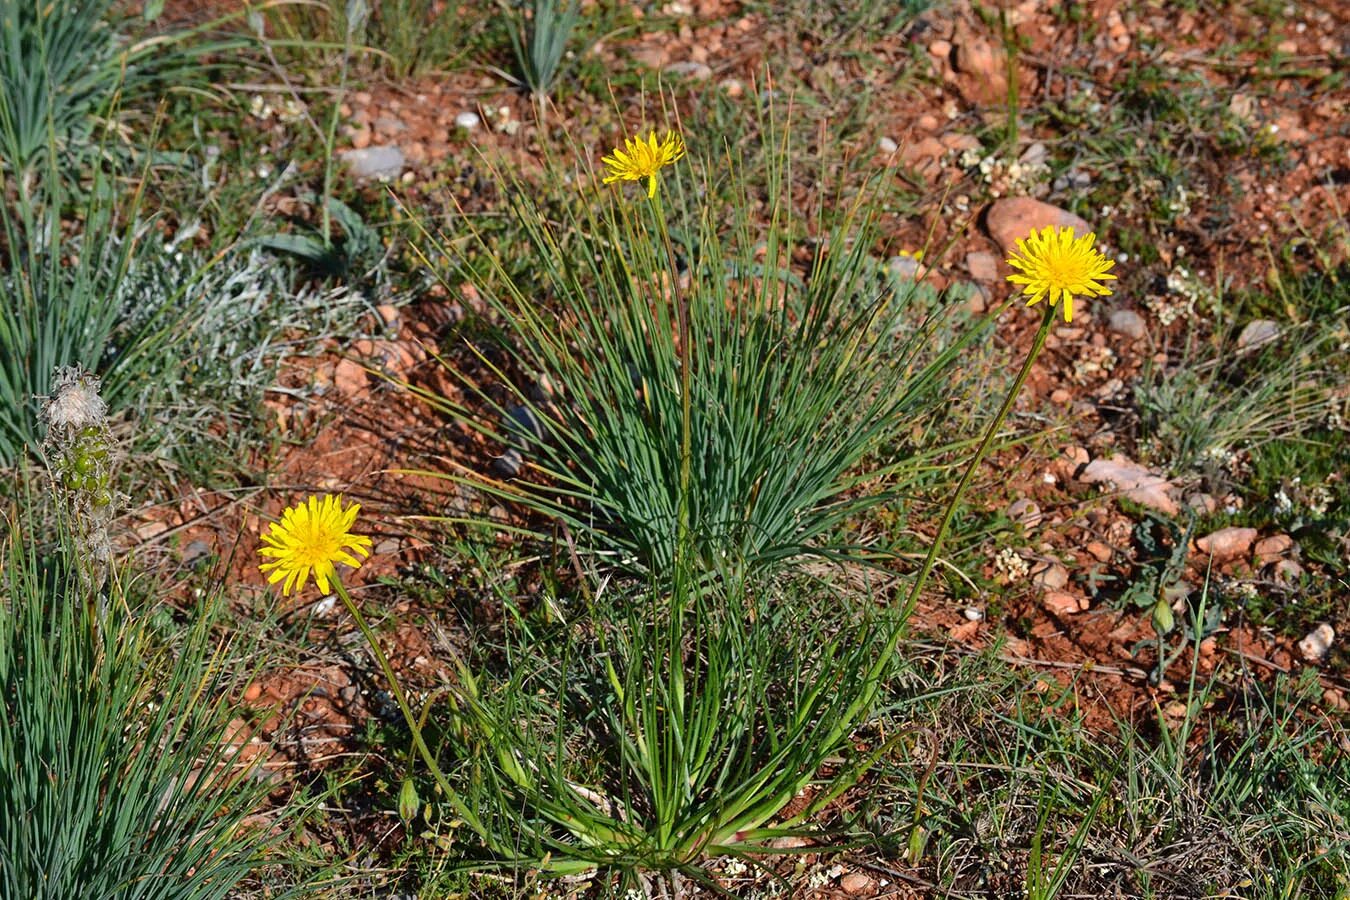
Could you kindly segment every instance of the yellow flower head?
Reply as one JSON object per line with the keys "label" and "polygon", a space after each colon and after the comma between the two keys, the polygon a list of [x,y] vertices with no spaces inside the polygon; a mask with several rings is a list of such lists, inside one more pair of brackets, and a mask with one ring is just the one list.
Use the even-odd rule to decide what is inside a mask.
{"label": "yellow flower head", "polygon": [[259,549],[259,556],[271,559],[258,567],[267,576],[270,585],[284,579],[283,595],[303,589],[311,572],[320,590],[326,595],[330,590],[330,579],[335,577],[334,564],[339,562],[357,569],[361,563],[351,553],[369,556],[372,542],[369,537],[351,534],[349,530],[354,522],[360,507],[356,502],[344,509],[340,496],[325,495],[321,498],[311,495],[306,502],[286,509],[280,522],[271,524],[262,538],[264,546]]}
{"label": "yellow flower head", "polygon": [[1048,226],[1038,233],[1034,231],[1026,238],[1018,241],[1016,250],[1006,262],[1019,273],[1007,276],[1009,281],[1023,286],[1022,292],[1029,297],[1028,306],[1035,304],[1048,295],[1050,305],[1057,305],[1062,298],[1065,322],[1071,322],[1073,296],[1104,296],[1112,293],[1102,282],[1116,279],[1115,275],[1107,273],[1116,264],[1094,248],[1095,232],[1076,239],[1073,227],[1056,228]]}
{"label": "yellow flower head", "polygon": [[605,184],[621,181],[637,181],[647,178],[649,199],[655,197],[658,183],[658,173],[661,168],[676,161],[685,155],[686,149],[682,137],[670,130],[659,143],[654,129],[646,140],[640,137],[625,139],[623,148],[616,148],[610,156],[602,157],[602,162],[609,172],[603,180]]}

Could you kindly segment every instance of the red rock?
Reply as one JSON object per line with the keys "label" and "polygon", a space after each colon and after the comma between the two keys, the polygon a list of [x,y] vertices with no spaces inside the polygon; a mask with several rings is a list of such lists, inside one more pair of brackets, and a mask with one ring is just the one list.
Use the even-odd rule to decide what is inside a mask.
{"label": "red rock", "polygon": [[1058,616],[1073,615],[1078,613],[1085,607],[1079,598],[1070,592],[1056,590],[1048,590],[1042,598],[1042,605],[1051,613]]}
{"label": "red rock", "polygon": [[1032,231],[1050,226],[1061,227],[1073,227],[1079,236],[1093,231],[1092,226],[1080,217],[1052,205],[1027,197],[1014,197],[996,201],[990,206],[986,215],[986,224],[990,234],[1006,255],[1012,252],[1018,240],[1026,238]]}
{"label": "red rock", "polygon": [[1292,536],[1285,534],[1265,538],[1257,542],[1254,549],[1258,566],[1265,565],[1275,561],[1286,555],[1293,546],[1294,542]]}
{"label": "red rock", "polygon": [[1202,553],[1212,557],[1217,561],[1233,560],[1248,555],[1258,535],[1257,529],[1244,527],[1227,527],[1214,532],[1197,540],[1196,545]]}
{"label": "red rock", "polygon": [[1053,562],[1039,562],[1033,566],[1031,573],[1032,583],[1052,591],[1060,590],[1068,584],[1069,576],[1068,570],[1061,564]]}
{"label": "red rock", "polygon": [[1109,562],[1113,555],[1112,549],[1107,545],[1099,541],[1092,541],[1087,544],[1085,548],[1088,553],[1100,562]]}
{"label": "red rock", "polygon": [[1089,463],[1078,478],[1087,483],[1112,483],[1124,496],[1132,501],[1170,515],[1177,515],[1179,511],[1176,501],[1169,495],[1175,486],[1163,476],[1151,472],[1144,467],[1118,455],[1106,459],[1097,459]]}
{"label": "red rock", "polygon": [[866,874],[859,872],[854,872],[844,876],[840,880],[840,887],[847,894],[854,896],[861,895],[870,891],[873,885],[873,880]]}

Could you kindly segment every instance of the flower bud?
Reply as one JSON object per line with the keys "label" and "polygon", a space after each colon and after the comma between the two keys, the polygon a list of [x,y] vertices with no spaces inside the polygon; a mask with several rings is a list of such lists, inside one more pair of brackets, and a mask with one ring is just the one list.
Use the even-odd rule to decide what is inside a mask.
{"label": "flower bud", "polygon": [[415,783],[411,777],[405,777],[400,788],[398,803],[398,814],[404,823],[408,824],[416,817],[419,803],[419,798]]}
{"label": "flower bud", "polygon": [[1156,634],[1160,637],[1170,633],[1174,626],[1175,622],[1174,614],[1170,605],[1166,599],[1159,599],[1152,609],[1151,624]]}

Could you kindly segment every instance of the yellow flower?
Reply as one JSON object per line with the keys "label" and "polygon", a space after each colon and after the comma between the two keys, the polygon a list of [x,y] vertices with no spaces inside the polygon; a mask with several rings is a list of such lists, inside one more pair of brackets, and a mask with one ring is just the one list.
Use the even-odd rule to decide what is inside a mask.
{"label": "yellow flower", "polygon": [[344,509],[341,496],[326,495],[321,498],[311,495],[307,502],[284,510],[280,523],[272,523],[262,538],[264,545],[258,555],[271,560],[259,566],[260,571],[268,575],[269,585],[284,579],[283,595],[303,589],[311,572],[320,590],[327,595],[330,590],[330,579],[335,577],[334,564],[339,562],[357,569],[361,564],[348,550],[365,557],[369,555],[372,543],[369,537],[351,534],[349,530],[354,522],[360,507],[356,502]]}
{"label": "yellow flower", "polygon": [[1115,275],[1107,273],[1116,264],[1094,248],[1095,232],[1076,239],[1073,227],[1057,228],[1047,226],[1038,233],[1034,229],[1028,237],[1017,242],[1017,249],[1006,262],[1020,273],[1008,276],[1009,281],[1023,286],[1022,292],[1031,298],[1027,305],[1034,305],[1047,295],[1052,306],[1063,300],[1064,321],[1071,323],[1073,296],[1104,296],[1112,293],[1102,282],[1116,279]]}
{"label": "yellow flower", "polygon": [[625,139],[623,148],[616,148],[610,156],[601,157],[609,173],[602,181],[606,184],[621,181],[637,181],[647,178],[649,199],[656,195],[659,169],[684,157],[686,150],[682,137],[670,130],[659,143],[654,129],[646,140],[640,137]]}

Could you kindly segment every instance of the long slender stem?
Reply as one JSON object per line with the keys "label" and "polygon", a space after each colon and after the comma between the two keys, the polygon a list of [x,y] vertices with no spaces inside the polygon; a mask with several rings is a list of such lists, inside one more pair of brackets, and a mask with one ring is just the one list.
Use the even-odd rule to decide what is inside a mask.
{"label": "long slender stem", "polygon": [[1032,347],[1024,363],[993,421],[984,436],[947,506],[937,532],[932,541],[922,567],[912,586],[902,610],[902,620],[911,612],[932,569],[951,524],[957,507],[978,468],[987,454],[995,436],[1001,428],[1044,345],[1058,308],[1047,302],[1040,327],[1037,333]]}
{"label": "long slender stem", "polygon": [[852,721],[864,706],[869,705],[904,633],[904,626],[917,601],[936,560],[955,514],[955,510],[992,444],[994,438],[1001,428],[1044,345],[1057,310],[1056,306],[1047,303],[1041,324],[1029,353],[994,419],[987,430],[956,489],[949,500],[937,532],[931,542],[922,566],[896,619],[891,632],[866,677],[872,688],[861,692],[840,721]]}
{"label": "long slender stem", "polygon": [[688,554],[690,539],[690,515],[689,492],[692,463],[692,414],[691,395],[692,373],[692,346],[687,295],[681,286],[676,256],[669,233],[659,190],[652,200],[652,207],[660,234],[666,251],[670,273],[672,294],[676,308],[680,366],[682,416],[681,425],[681,448],[676,550],[676,569],[680,569]]}
{"label": "long slender stem", "polygon": [[483,825],[459,795],[450,785],[424,740],[421,729],[387,657],[381,649],[375,635],[357,606],[351,598],[341,580],[335,572],[333,582],[338,595],[364,637],[383,673],[391,693],[399,706],[412,736],[414,746],[432,773],[433,777],[457,815],[486,841],[489,837]]}

